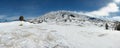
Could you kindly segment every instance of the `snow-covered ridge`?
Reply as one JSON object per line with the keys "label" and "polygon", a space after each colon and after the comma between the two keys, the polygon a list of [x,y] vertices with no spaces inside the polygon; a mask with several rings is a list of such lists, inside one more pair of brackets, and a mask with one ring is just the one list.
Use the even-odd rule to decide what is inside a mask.
{"label": "snow-covered ridge", "polygon": [[44,22],[77,22],[84,21],[97,22],[104,22],[106,20],[102,20],[97,18],[91,17],[84,15],[82,15],[72,11],[67,11],[61,10],[63,11],[54,11],[46,14],[37,18],[30,21],[30,22],[39,23],[43,21]]}
{"label": "snow-covered ridge", "polygon": [[73,11],[67,11],[61,10],[63,11],[56,11],[50,12],[39,17],[31,20],[29,20],[29,22],[37,24],[40,23],[44,22],[55,23],[60,23],[67,24],[65,23],[69,24],[67,23],[72,24],[85,25],[94,24],[92,25],[103,26],[106,24],[104,23],[109,23],[111,25],[113,22],[106,20],[93,17],[88,16],[81,14],[79,14]]}

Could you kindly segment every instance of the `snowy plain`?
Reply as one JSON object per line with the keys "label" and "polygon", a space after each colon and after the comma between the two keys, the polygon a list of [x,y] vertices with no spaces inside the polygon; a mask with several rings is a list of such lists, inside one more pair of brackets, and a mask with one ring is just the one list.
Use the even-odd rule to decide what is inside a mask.
{"label": "snowy plain", "polygon": [[70,24],[56,23],[45,23],[45,22],[38,24],[34,24],[26,22],[23,22],[23,26],[18,26],[22,23],[19,21],[14,21],[12,22],[0,23],[0,48],[120,48],[120,31],[110,30],[105,30],[104,27],[99,27],[91,24],[85,25]]}

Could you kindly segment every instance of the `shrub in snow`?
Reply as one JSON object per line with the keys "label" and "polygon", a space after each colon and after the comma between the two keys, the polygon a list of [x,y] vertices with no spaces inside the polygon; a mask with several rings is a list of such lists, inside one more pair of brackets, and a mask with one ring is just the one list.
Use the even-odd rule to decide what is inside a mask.
{"label": "shrub in snow", "polygon": [[71,14],[70,16],[72,17],[76,17],[75,16]]}
{"label": "shrub in snow", "polygon": [[105,27],[107,31],[108,28],[108,24],[106,22]]}
{"label": "shrub in snow", "polygon": [[120,32],[120,23],[116,26],[116,30],[119,30]]}

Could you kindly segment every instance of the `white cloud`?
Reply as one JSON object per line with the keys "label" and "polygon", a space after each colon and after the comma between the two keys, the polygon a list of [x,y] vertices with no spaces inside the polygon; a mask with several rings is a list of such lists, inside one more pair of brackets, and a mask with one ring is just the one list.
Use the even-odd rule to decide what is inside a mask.
{"label": "white cloud", "polygon": [[120,0],[113,0],[113,2],[109,3],[107,3],[109,4],[97,10],[89,12],[80,12],[80,14],[83,14],[94,17],[101,16],[109,16],[111,12],[112,13],[119,12],[119,5],[118,7],[117,3],[120,3]]}
{"label": "white cloud", "polygon": [[120,3],[120,0],[112,0],[116,3]]}
{"label": "white cloud", "polygon": [[119,11],[119,7],[114,3],[109,3],[107,6],[103,7],[100,9],[96,11],[95,11],[90,12],[86,13],[94,16],[109,16],[110,13],[114,12],[118,12]]}

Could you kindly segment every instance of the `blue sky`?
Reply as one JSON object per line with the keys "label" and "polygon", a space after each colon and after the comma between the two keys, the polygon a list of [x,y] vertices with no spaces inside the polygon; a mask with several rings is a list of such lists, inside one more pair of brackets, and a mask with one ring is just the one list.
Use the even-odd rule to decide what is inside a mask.
{"label": "blue sky", "polygon": [[[12,18],[14,19],[22,15],[26,17],[27,18],[37,17],[44,14],[49,12],[51,11],[64,10],[77,11],[79,13],[89,15],[98,16],[108,16],[107,14],[109,14],[109,16],[113,16],[113,15],[115,16],[119,16],[120,14],[119,14],[120,12],[118,11],[119,9],[119,0],[0,0],[0,18],[5,18],[9,19],[7,18]],[[114,8],[113,9],[113,12],[112,10],[111,12],[112,8],[110,8],[111,10],[106,13],[106,15],[103,13],[103,15],[99,15],[95,12],[103,12],[101,11],[102,9],[105,10],[103,9],[110,6],[109,4],[112,3],[114,3],[111,5],[112,6],[113,5],[113,7],[115,6],[117,8],[115,8],[117,10],[114,10]],[[93,13],[94,12],[96,13]]]}

